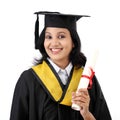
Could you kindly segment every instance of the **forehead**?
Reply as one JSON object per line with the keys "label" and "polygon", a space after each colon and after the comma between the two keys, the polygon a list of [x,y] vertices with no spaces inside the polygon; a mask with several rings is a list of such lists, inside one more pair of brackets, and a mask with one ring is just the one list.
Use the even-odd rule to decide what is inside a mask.
{"label": "forehead", "polygon": [[47,27],[45,32],[54,32],[52,31],[57,32],[68,32],[70,31],[66,28],[62,28],[54,27]]}

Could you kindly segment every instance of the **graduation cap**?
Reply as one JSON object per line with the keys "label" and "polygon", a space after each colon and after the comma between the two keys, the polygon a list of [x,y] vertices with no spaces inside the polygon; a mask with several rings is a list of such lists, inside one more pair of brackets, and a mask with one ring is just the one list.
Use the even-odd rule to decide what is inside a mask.
{"label": "graduation cap", "polygon": [[39,15],[44,15],[45,17],[44,26],[47,27],[52,27],[67,28],[69,30],[76,30],[76,22],[82,17],[90,17],[86,15],[77,15],[67,14],[63,14],[59,12],[51,12],[45,11],[41,11],[39,12],[34,12],[36,13],[33,13],[37,15],[37,19],[35,25],[35,48],[38,49],[37,45],[36,45],[39,38]]}

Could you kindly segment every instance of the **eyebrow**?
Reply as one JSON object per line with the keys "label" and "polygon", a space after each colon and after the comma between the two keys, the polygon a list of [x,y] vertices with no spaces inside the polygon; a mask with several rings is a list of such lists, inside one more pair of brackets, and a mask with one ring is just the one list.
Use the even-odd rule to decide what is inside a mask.
{"label": "eyebrow", "polygon": [[44,32],[50,34],[52,33],[49,32]]}
{"label": "eyebrow", "polygon": [[[62,31],[57,33],[58,34],[62,33],[65,34],[67,33]],[[52,33],[49,32],[44,32],[50,34]]]}

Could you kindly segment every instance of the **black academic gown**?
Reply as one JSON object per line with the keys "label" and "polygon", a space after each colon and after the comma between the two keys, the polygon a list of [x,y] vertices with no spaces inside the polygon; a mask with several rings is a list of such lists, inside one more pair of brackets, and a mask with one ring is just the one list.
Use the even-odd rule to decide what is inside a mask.
{"label": "black academic gown", "polygon": [[[16,85],[14,93],[11,111],[10,118],[10,120],[83,120],[82,116],[81,116],[79,111],[72,110],[70,106],[68,106],[62,105],[57,102],[56,102],[53,100],[51,98],[45,90],[40,81],[38,77],[35,75],[33,70],[31,69],[24,71],[21,75]],[[89,108],[91,113],[93,114],[96,119],[97,120],[111,120],[110,114],[104,97],[99,84],[95,76],[94,76],[93,80],[93,84],[92,89],[89,90],[90,98],[90,104]]]}

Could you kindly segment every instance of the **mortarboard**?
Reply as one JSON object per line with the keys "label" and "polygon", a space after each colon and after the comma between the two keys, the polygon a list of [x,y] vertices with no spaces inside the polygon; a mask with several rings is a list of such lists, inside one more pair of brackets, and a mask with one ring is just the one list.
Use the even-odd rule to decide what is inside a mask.
{"label": "mortarboard", "polygon": [[[44,25],[46,27],[52,27],[67,28],[69,30],[76,30],[76,22],[82,17],[90,17],[86,15],[78,15],[68,14],[64,14],[57,12],[56,12],[41,11],[33,13],[37,15],[37,19],[35,25],[35,44],[37,44],[39,37],[39,15],[43,15],[45,16]],[[38,49],[37,47],[34,48]]]}

